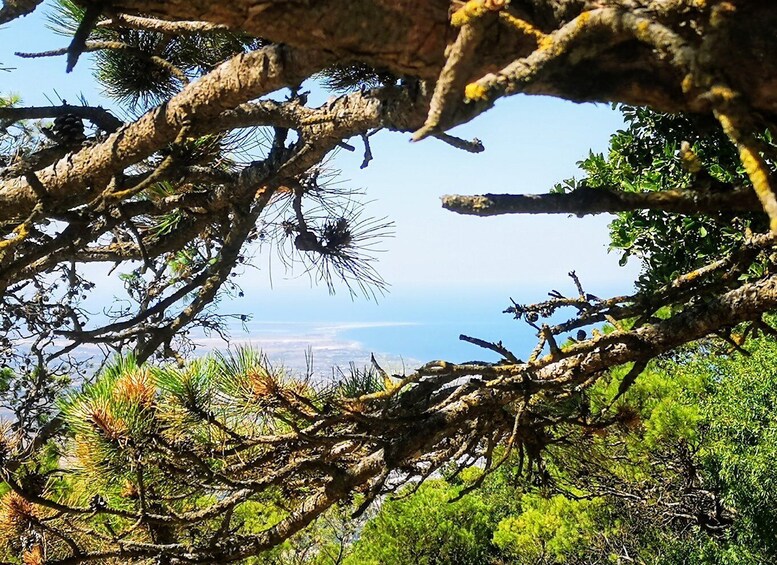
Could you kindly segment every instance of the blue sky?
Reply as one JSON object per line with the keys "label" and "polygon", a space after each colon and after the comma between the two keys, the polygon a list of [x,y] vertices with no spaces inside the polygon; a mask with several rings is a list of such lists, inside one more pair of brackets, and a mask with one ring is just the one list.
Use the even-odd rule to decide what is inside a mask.
{"label": "blue sky", "polygon": [[[509,304],[508,296],[525,303],[540,298],[550,289],[571,290],[566,273],[575,268],[589,291],[601,295],[630,290],[637,266],[619,268],[617,254],[607,254],[607,217],[571,218],[564,216],[507,216],[484,218],[460,216],[441,209],[439,196],[450,193],[473,194],[488,192],[534,193],[547,191],[555,182],[579,174],[576,163],[590,151],[605,152],[609,135],[623,125],[619,114],[606,105],[577,104],[544,97],[517,96],[499,102],[494,110],[451,132],[461,137],[482,139],[487,151],[473,156],[432,139],[410,144],[408,134],[379,133],[371,139],[374,159],[365,170],[358,169],[362,159],[360,139],[352,140],[357,152],[340,151],[333,161],[351,186],[366,189],[369,212],[395,221],[395,236],[383,243],[378,270],[391,285],[391,293],[376,304],[361,299],[351,300],[344,291],[333,297],[322,288],[312,288],[310,280],[298,268],[296,273],[284,273],[281,264],[264,255],[240,280],[247,298],[223,305],[226,311],[251,312],[254,326],[249,336],[238,330],[235,337],[260,342],[264,335],[268,343],[280,326],[295,336],[311,335],[309,344],[339,344],[352,353],[357,346],[394,354],[410,351],[409,356],[433,356],[432,349],[461,357],[477,352],[449,345],[466,327],[499,333],[513,328],[499,310]],[[0,73],[0,93],[21,93],[26,104],[58,103],[62,97],[75,104],[82,93],[91,104],[112,105],[100,96],[100,88],[91,75],[89,57],[82,58],[73,73],[66,75],[64,58],[23,60],[13,56],[13,51],[36,51],[65,46],[68,40],[47,30],[41,13],[0,28],[0,64],[17,70]],[[115,293],[115,283],[99,279],[100,301]],[[526,330],[521,330],[520,342],[527,342]],[[490,339],[502,339],[502,335],[480,335]]]}

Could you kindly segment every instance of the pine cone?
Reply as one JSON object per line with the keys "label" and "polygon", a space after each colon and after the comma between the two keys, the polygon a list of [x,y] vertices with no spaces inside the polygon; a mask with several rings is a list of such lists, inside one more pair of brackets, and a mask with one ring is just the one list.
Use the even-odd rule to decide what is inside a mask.
{"label": "pine cone", "polygon": [[316,235],[309,231],[301,231],[295,239],[294,243],[296,248],[301,251],[318,251],[321,247]]}
{"label": "pine cone", "polygon": [[81,144],[86,138],[84,132],[84,125],[81,118],[73,114],[64,114],[55,118],[52,130],[53,135],[60,144],[66,145]]}

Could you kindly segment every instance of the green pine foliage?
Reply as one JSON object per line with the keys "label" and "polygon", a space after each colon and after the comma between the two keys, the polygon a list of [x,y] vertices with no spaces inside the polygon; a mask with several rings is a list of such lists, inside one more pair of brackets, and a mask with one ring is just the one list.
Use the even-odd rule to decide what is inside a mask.
{"label": "green pine foliage", "polygon": [[399,78],[386,70],[376,69],[365,63],[354,63],[333,65],[319,74],[325,88],[336,92],[345,93],[355,91],[361,88],[373,88],[395,84]]}
{"label": "green pine foliage", "polygon": [[[16,474],[21,482],[57,502],[88,510],[71,522],[73,536],[83,547],[98,551],[101,543],[121,531],[130,532],[128,539],[137,542],[188,540],[193,544],[207,543],[226,526],[236,533],[259,533],[289,515],[288,494],[281,486],[268,488],[241,501],[229,515],[217,514],[193,524],[160,524],[151,528],[139,528],[120,511],[136,512],[145,505],[145,512],[180,515],[208,507],[225,496],[219,480],[199,478],[194,469],[204,469],[207,461],[209,476],[231,467],[230,480],[252,480],[249,466],[240,477],[233,470],[261,455],[262,443],[246,440],[291,432],[299,423],[292,407],[286,413],[277,407],[287,399],[304,398],[316,409],[355,388],[366,388],[356,380],[366,372],[352,376],[345,386],[314,387],[306,378],[297,378],[269,364],[263,353],[247,348],[239,348],[228,354],[220,354],[194,361],[184,367],[139,365],[132,355],[116,359],[91,383],[71,392],[59,405],[66,425],[65,442],[53,442]],[[298,556],[306,555],[323,565],[328,554],[339,556],[354,537],[358,523],[347,519],[353,509],[346,505],[330,510],[312,527],[266,553],[247,562],[258,565],[302,563]],[[20,560],[27,524],[44,517],[43,512],[4,487],[0,493],[0,559]],[[58,548],[56,538],[47,545],[51,560],[68,547]],[[107,504],[115,511],[109,514],[90,515],[88,509],[98,510]],[[78,523],[94,531],[99,535],[86,537],[78,532]],[[246,442],[240,449],[232,449],[238,437]],[[14,378],[5,370],[0,373],[4,382]],[[14,434],[6,429],[3,438],[10,442]],[[0,453],[5,454],[13,446],[1,444]],[[375,388],[374,376],[369,372],[369,385]],[[58,468],[67,468],[67,473],[53,472]],[[56,520],[57,516],[47,515],[46,520]]]}
{"label": "green pine foliage", "polygon": [[713,395],[702,403],[706,441],[703,457],[705,471],[724,487],[727,503],[738,509],[734,532],[735,539],[744,547],[761,548],[774,559],[777,554],[777,534],[773,526],[777,521],[777,429],[777,368],[774,363],[777,347],[773,341],[763,338],[754,342],[750,348],[753,353],[750,357],[742,357],[707,360],[712,370],[726,376],[715,381]]}
{"label": "green pine foliage", "polygon": [[367,523],[353,551],[345,561],[346,565],[369,565],[398,564],[437,565],[452,563],[463,565],[478,565],[487,562],[494,553],[489,534],[496,525],[489,505],[479,496],[467,496],[452,503],[461,487],[449,484],[441,480],[429,480],[408,496],[411,487],[407,487],[405,495],[385,502],[377,516]]}
{"label": "green pine foliage", "polygon": [[540,562],[567,563],[585,554],[592,543],[602,533],[598,528],[595,514],[598,506],[603,504],[601,500],[574,500],[561,495],[546,497],[536,494],[527,494],[521,497],[521,512],[501,520],[493,533],[493,542],[507,560],[520,563],[535,563]]}
{"label": "green pine foliage", "polygon": [[[187,82],[205,74],[222,62],[234,55],[261,47],[266,41],[242,34],[218,30],[200,34],[168,35],[152,31],[129,29],[114,29],[97,25],[90,34],[89,40],[107,42],[114,44],[95,53],[95,78],[104,86],[106,95],[132,108],[145,109],[159,104],[178,92]],[[57,0],[49,18],[50,26],[57,32],[66,36],[73,36],[85,12],[82,6],[69,0]]]}
{"label": "green pine foliage", "polygon": [[[282,422],[264,418],[262,407],[272,390],[301,390],[307,386],[268,366],[264,356],[246,348],[232,354],[195,361],[183,368],[138,366],[133,357],[121,358],[108,367],[94,383],[71,395],[61,406],[70,437],[62,455],[68,458],[71,473],[47,484],[47,489],[58,493],[67,504],[78,506],[100,505],[104,502],[115,508],[135,509],[141,498],[151,508],[162,503],[180,513],[195,510],[219,497],[218,485],[196,487],[186,479],[185,468],[203,460],[219,460],[221,465],[235,464],[227,457],[219,457],[228,449],[230,434],[278,433],[289,427]],[[285,512],[278,493],[271,490],[265,497],[252,497],[236,510],[246,531],[258,531],[267,527]],[[122,516],[112,516],[96,526],[107,534],[128,525]],[[214,534],[221,525],[217,516],[210,522],[200,523],[196,537]],[[251,457],[250,448],[237,457]]]}

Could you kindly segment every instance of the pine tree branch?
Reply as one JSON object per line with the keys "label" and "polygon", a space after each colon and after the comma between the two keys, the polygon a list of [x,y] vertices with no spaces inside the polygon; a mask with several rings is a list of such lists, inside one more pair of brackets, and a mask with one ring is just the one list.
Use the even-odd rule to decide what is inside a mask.
{"label": "pine tree branch", "polygon": [[53,118],[71,114],[90,121],[107,133],[112,133],[125,124],[109,111],[101,107],[79,106],[62,104],[58,106],[30,107],[0,107],[0,120],[14,122],[27,119],[38,119]]}
{"label": "pine tree branch", "polygon": [[0,25],[7,23],[17,18],[31,14],[44,0],[4,0],[3,6],[0,9]]}
{"label": "pine tree branch", "polygon": [[[749,320],[764,310],[777,307],[777,277],[773,276],[719,295],[704,304],[690,307],[678,315],[632,331],[617,331],[565,349],[555,358],[548,356],[526,364],[462,365],[441,362],[429,364],[419,370],[401,396],[398,390],[393,396],[395,404],[387,412],[379,399],[376,406],[362,406],[354,421],[364,421],[358,426],[379,434],[380,440],[366,444],[343,458],[342,463],[321,465],[323,485],[312,494],[309,486],[304,498],[292,514],[262,533],[240,536],[216,549],[197,550],[196,558],[203,561],[235,560],[258,554],[277,545],[306,526],[330,507],[359,488],[369,488],[373,481],[417,458],[440,464],[447,460],[452,444],[457,446],[469,440],[473,422],[489,422],[499,428],[499,437],[526,437],[532,433],[525,422],[516,424],[515,417],[501,417],[504,407],[525,397],[526,393],[560,395],[609,367],[630,362],[639,363],[691,340],[698,339],[728,324]],[[424,378],[440,379],[440,383],[467,377],[480,377],[481,381],[469,384],[469,392],[446,403],[453,390],[438,398],[423,389]],[[299,445],[295,460],[307,459],[312,464],[321,457],[320,446],[310,435],[314,451],[306,455],[304,445]],[[191,548],[182,544],[168,547],[171,555],[182,555]],[[426,409],[419,412],[415,403],[423,398]],[[273,472],[267,469],[263,474],[263,482],[267,483]],[[387,427],[379,433],[382,420]]]}
{"label": "pine tree branch", "polygon": [[[271,46],[258,51],[234,57],[172,98],[163,106],[150,111],[134,122],[127,125],[101,142],[70,155],[41,171],[38,176],[51,198],[52,209],[73,207],[91,200],[94,190],[101,190],[108,185],[113,176],[162,148],[174,140],[183,121],[198,123],[200,127],[216,120],[222,112],[254,98],[286,86],[294,85],[332,61],[331,55],[296,52],[282,46]],[[0,182],[0,221],[28,214],[38,201],[35,193],[24,179],[16,178]]]}
{"label": "pine tree branch", "polygon": [[135,29],[140,30],[153,31],[170,35],[186,35],[213,32],[229,31],[228,26],[201,21],[170,21],[133,15],[123,14],[119,14],[115,16],[101,21],[97,25],[97,27],[109,29]]}
{"label": "pine tree branch", "polygon": [[751,189],[732,187],[730,191],[716,192],[685,190],[669,190],[654,192],[626,192],[614,189],[578,189],[562,194],[553,193],[528,195],[508,194],[488,194],[477,196],[447,195],[442,197],[442,204],[444,208],[457,213],[467,215],[489,216],[505,214],[574,214],[579,216],[640,210],[657,210],[686,215],[700,214],[716,215],[722,212],[758,213],[762,211],[759,201]]}
{"label": "pine tree branch", "polygon": [[[131,53],[140,58],[146,59],[163,68],[178,79],[183,84],[188,84],[189,80],[185,73],[180,69],[162,57],[147,52],[118,41],[104,41],[97,40],[93,41],[87,41],[77,47],[79,57],[82,52],[90,52],[106,50],[120,51]],[[59,56],[64,55],[68,55],[67,72],[72,70],[71,63],[74,67],[77,58],[71,53],[75,53],[74,49],[72,45],[66,48],[57,49],[39,52],[16,52],[15,55],[24,58],[38,58]]]}

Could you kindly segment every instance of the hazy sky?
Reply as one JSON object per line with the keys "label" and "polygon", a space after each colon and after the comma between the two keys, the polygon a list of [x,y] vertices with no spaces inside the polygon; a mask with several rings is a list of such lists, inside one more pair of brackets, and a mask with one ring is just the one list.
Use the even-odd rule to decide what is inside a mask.
{"label": "hazy sky", "polygon": [[[619,114],[606,105],[578,104],[542,97],[517,96],[499,102],[494,110],[451,132],[465,138],[479,137],[487,149],[477,156],[457,150],[435,139],[410,144],[408,134],[379,133],[371,139],[374,159],[364,171],[359,169],[362,158],[360,139],[350,141],[357,149],[356,153],[340,152],[333,161],[353,187],[366,188],[370,211],[377,216],[386,216],[395,222],[395,235],[381,246],[379,271],[392,286],[392,294],[376,306],[363,300],[351,301],[345,293],[330,298],[323,289],[311,289],[308,277],[284,274],[279,261],[272,262],[272,293],[268,294],[270,282],[269,256],[259,256],[256,265],[240,281],[248,297],[241,303],[224,307],[252,311],[255,320],[308,320],[342,322],[357,320],[389,320],[393,323],[415,323],[414,317],[445,317],[462,306],[455,297],[466,297],[474,305],[485,303],[487,293],[497,293],[502,305],[508,293],[522,302],[541,297],[540,292],[555,288],[570,290],[566,273],[575,268],[590,292],[605,294],[630,289],[637,267],[618,268],[617,255],[606,253],[608,217],[574,218],[563,216],[507,216],[484,218],[460,216],[441,209],[439,196],[450,193],[473,194],[488,192],[545,193],[554,183],[579,173],[575,164],[590,151],[605,152],[609,135],[623,125]],[[0,92],[22,94],[25,104],[59,103],[62,97],[75,104],[82,93],[90,103],[111,105],[99,96],[100,86],[91,78],[89,57],[82,57],[74,73],[66,75],[64,58],[22,60],[13,56],[13,51],[37,51],[67,46],[68,40],[47,30],[41,13],[0,28],[0,64],[18,69],[0,73]],[[102,282],[101,288],[106,297],[113,293],[114,284]],[[426,297],[421,303],[410,298],[422,294]]]}

